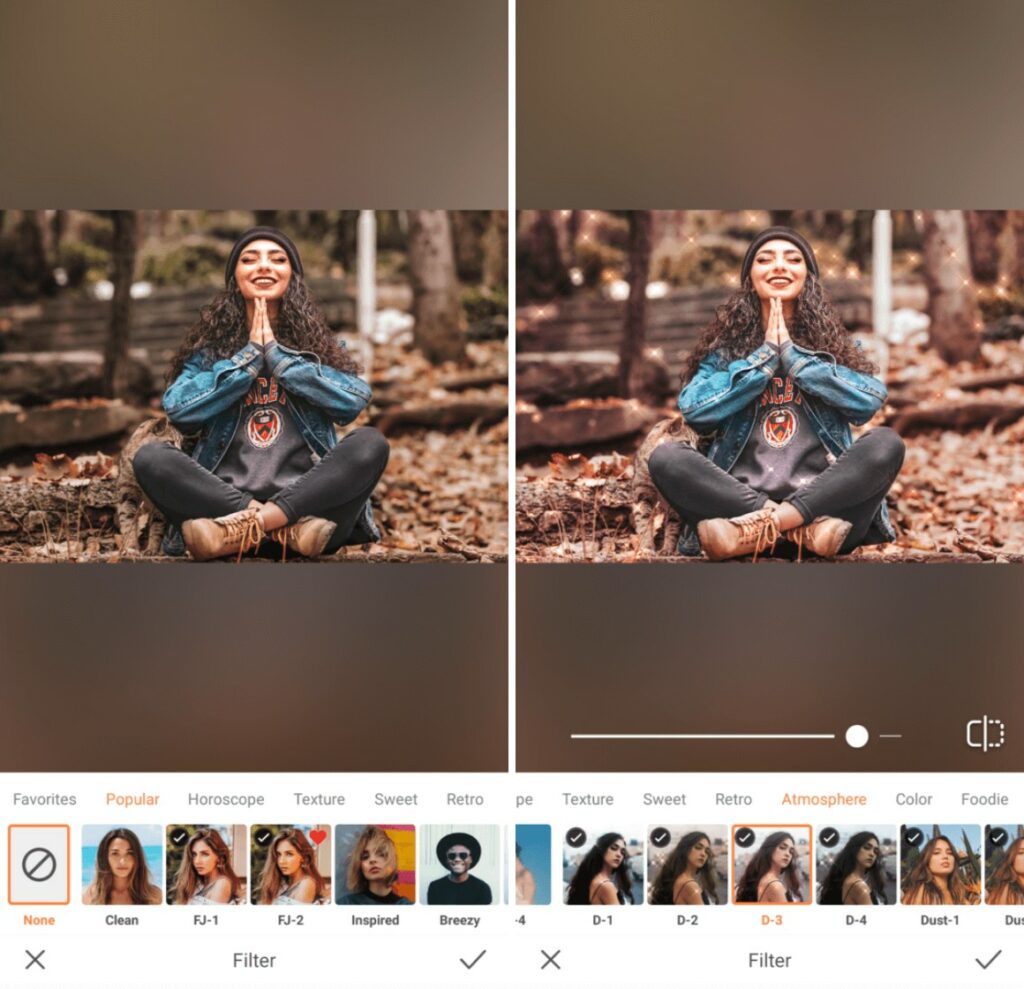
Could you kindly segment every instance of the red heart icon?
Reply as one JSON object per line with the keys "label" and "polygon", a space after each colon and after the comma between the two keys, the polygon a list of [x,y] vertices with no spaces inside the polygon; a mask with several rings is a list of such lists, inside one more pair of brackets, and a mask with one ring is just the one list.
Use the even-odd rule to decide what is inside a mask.
{"label": "red heart icon", "polygon": [[315,845],[319,846],[327,837],[327,830],[315,829],[309,832],[309,838]]}

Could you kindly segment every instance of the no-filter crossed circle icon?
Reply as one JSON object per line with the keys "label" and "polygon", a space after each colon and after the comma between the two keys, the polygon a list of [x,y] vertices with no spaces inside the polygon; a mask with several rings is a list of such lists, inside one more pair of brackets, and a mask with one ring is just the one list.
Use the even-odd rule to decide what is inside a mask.
{"label": "no-filter crossed circle icon", "polygon": [[52,851],[43,847],[35,847],[26,852],[22,859],[21,867],[25,877],[34,882],[46,882],[55,874],[58,865],[56,857]]}

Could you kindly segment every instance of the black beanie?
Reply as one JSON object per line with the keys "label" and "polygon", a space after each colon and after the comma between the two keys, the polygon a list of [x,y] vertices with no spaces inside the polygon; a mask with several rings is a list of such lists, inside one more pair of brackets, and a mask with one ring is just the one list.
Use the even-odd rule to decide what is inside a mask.
{"label": "black beanie", "polygon": [[778,239],[789,241],[797,247],[803,255],[809,270],[815,277],[819,277],[819,270],[813,249],[807,240],[800,234],[791,228],[782,226],[776,226],[767,228],[759,233],[749,246],[742,262],[740,284],[744,284],[749,274],[757,251],[767,242]]}
{"label": "black beanie", "polygon": [[302,275],[303,271],[301,262],[297,248],[288,236],[278,229],[267,226],[256,226],[248,229],[239,237],[232,248],[225,270],[225,280],[226,286],[230,287],[239,258],[246,245],[256,240],[265,239],[277,243],[285,252],[288,256],[293,272]]}
{"label": "black beanie", "polygon": [[462,845],[469,850],[472,860],[471,868],[475,867],[479,862],[481,854],[481,846],[477,839],[471,835],[466,833],[457,832],[446,835],[436,845],[436,856],[443,866],[449,867],[446,855],[449,849],[456,845]]}

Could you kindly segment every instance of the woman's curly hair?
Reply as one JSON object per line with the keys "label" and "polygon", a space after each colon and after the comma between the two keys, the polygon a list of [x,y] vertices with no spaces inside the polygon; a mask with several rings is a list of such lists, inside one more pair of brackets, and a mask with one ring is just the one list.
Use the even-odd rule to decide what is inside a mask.
{"label": "woman's curly hair", "polygon": [[[793,342],[810,350],[827,352],[840,364],[857,371],[870,374],[875,373],[876,368],[854,343],[817,277],[808,271],[806,282],[796,302],[795,314],[789,332]],[[705,330],[687,361],[680,376],[683,385],[694,377],[702,360],[714,351],[721,351],[730,361],[747,356],[765,341],[765,332],[761,319],[761,303],[748,276],[740,290],[716,310],[715,317]]]}
{"label": "woman's curly hair", "polygon": [[[353,357],[335,339],[323,315],[314,301],[301,275],[293,271],[288,287],[282,297],[274,331],[275,338],[286,347],[315,354],[322,363],[347,373],[358,374],[361,369]],[[216,296],[211,303],[201,309],[199,319],[190,330],[172,363],[167,375],[167,383],[172,382],[180,375],[187,359],[198,351],[205,351],[215,360],[227,358],[244,347],[250,336],[245,300],[233,279],[230,287]]]}

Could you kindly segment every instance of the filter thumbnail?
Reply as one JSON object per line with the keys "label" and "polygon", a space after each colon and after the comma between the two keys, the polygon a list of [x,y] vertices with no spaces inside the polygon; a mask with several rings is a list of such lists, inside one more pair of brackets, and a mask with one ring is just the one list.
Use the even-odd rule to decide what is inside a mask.
{"label": "filter thumbnail", "polygon": [[1024,906],[1024,824],[988,825],[985,830],[985,900],[988,904],[1004,906]]}
{"label": "filter thumbnail", "polygon": [[564,901],[570,905],[583,905],[602,907],[640,904],[643,898],[643,841],[629,832],[576,826],[568,829],[565,835],[563,850]]}
{"label": "filter thumbnail", "polygon": [[252,827],[250,849],[253,884],[251,899],[254,904],[277,906],[328,905],[331,897],[331,829],[327,824],[301,825],[256,825]]}
{"label": "filter thumbnail", "polygon": [[890,905],[895,903],[898,874],[898,837],[896,826],[869,827],[836,825],[821,828],[817,835],[816,873],[817,885],[816,902],[822,905],[857,906]]}
{"label": "filter thumbnail", "polygon": [[500,900],[501,886],[501,869],[500,828],[494,825],[474,826],[442,825],[428,825],[423,828],[422,865],[424,880],[427,884],[421,900],[430,905],[459,906],[485,906]]}
{"label": "filter thumbnail", "polygon": [[811,828],[806,825],[736,825],[733,829],[734,879],[733,901],[737,903],[784,905],[789,904],[809,905],[811,893],[809,869],[811,846]]}
{"label": "filter thumbnail", "polygon": [[515,904],[520,906],[527,905],[546,905],[551,903],[551,826],[544,824],[520,824],[515,826]]}
{"label": "filter thumbnail", "polygon": [[162,902],[163,834],[160,825],[134,825],[130,827],[97,825],[85,825],[82,834],[82,869],[83,903],[87,905],[158,905]]}
{"label": "filter thumbnail", "polygon": [[728,898],[728,843],[727,830],[723,825],[704,826],[659,825],[648,831],[648,902],[653,905],[698,906],[726,903]]}
{"label": "filter thumbnail", "polygon": [[338,825],[335,830],[337,888],[336,903],[347,906],[375,906],[408,905],[415,901],[416,849],[414,825]]}
{"label": "filter thumbnail", "polygon": [[976,905],[980,903],[981,879],[980,828],[975,825],[943,824],[910,824],[902,826],[901,835],[901,901],[904,905],[921,906],[945,906]]}
{"label": "filter thumbnail", "polygon": [[167,904],[199,907],[223,905],[240,905],[245,902],[248,859],[246,842],[247,828],[243,825],[193,825],[169,825],[166,831],[166,862],[168,879]]}

